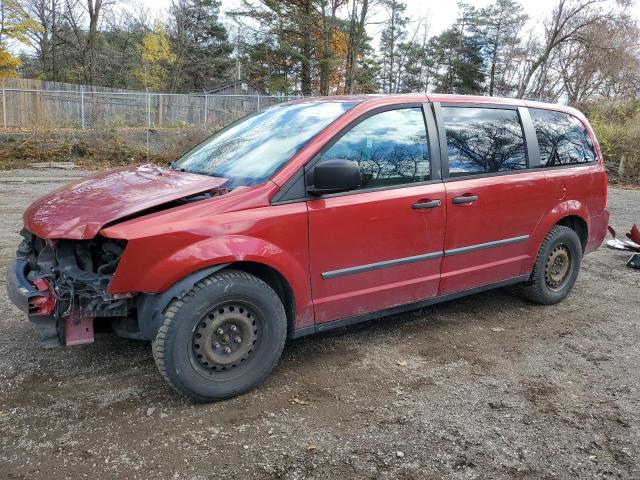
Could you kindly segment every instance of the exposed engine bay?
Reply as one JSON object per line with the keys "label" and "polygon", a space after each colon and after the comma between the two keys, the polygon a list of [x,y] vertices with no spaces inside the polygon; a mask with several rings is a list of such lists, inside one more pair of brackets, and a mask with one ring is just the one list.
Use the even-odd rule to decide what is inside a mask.
{"label": "exposed engine bay", "polygon": [[17,251],[18,259],[25,263],[24,277],[42,293],[29,299],[28,312],[30,317],[38,327],[44,342],[55,347],[57,338],[59,345],[87,343],[93,340],[93,319],[97,317],[125,317],[133,307],[133,295],[110,295],[107,289],[126,245],[126,241],[110,239],[98,236],[91,240],[44,240],[23,229],[20,233],[24,238]]}
{"label": "exposed engine bay", "polygon": [[[8,293],[14,304],[27,313],[39,332],[43,346],[67,346],[93,342],[94,328],[106,327],[114,330],[116,334],[128,338],[147,339],[149,331],[146,336],[140,333],[138,318],[139,311],[151,308],[150,295],[132,293],[112,294],[107,291],[126,246],[126,240],[111,239],[97,234],[89,239],[43,239],[25,228],[20,232],[23,238],[18,248],[16,261],[8,273]],[[229,188],[214,188],[170,200],[120,216],[116,221],[121,222],[229,193]],[[69,219],[68,224],[78,223],[76,219]],[[116,222],[111,220],[100,227]],[[215,179],[219,183],[225,179]]]}

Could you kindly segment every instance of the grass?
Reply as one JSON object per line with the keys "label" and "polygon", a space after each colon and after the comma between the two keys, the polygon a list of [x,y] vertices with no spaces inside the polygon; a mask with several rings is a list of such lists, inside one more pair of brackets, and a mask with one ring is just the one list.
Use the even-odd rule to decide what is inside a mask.
{"label": "grass", "polygon": [[34,129],[26,131],[17,130],[0,133],[0,171],[19,168],[28,168],[31,163],[40,162],[63,162],[73,161],[80,167],[86,169],[103,169],[117,166],[150,162],[162,164],[172,161],[214,132],[217,128],[187,127],[176,128],[154,129],[149,132],[149,151],[147,155],[146,141],[147,133],[146,129],[111,129],[84,131],[72,129]]}

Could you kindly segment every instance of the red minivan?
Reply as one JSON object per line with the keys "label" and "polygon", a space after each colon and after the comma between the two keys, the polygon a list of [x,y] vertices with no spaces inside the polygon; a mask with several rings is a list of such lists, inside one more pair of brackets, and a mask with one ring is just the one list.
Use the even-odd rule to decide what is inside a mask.
{"label": "red minivan", "polygon": [[553,304],[567,297],[576,280],[583,256],[601,245],[608,223],[606,173],[598,143],[585,117],[573,108],[509,99],[438,95],[313,98],[271,107],[232,123],[166,167],[147,165],[104,172],[42,197],[27,209],[17,259],[8,271],[8,293],[13,302],[28,314],[47,346],[93,342],[94,326],[110,325],[122,337],[152,341],[156,366],[172,387],[195,401],[208,402],[247,392],[268,375],[280,357],[286,337],[296,337],[452,299],[491,288],[520,283],[527,298],[539,304]]}

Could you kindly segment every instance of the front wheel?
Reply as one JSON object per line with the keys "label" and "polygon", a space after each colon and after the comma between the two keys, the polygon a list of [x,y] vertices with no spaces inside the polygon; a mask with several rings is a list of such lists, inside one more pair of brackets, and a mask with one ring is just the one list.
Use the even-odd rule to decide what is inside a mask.
{"label": "front wheel", "polygon": [[152,344],[153,355],[159,371],[171,386],[179,392],[197,402],[209,402],[232,397],[250,391],[267,376],[275,366],[284,347],[287,325],[284,308],[277,294],[266,283],[254,276],[241,271],[225,270],[214,274],[200,281],[181,299],[173,301],[165,311],[165,319]]}
{"label": "front wheel", "polygon": [[543,241],[538,253],[529,281],[525,284],[524,291],[525,296],[533,302],[546,305],[556,304],[568,296],[577,279],[582,259],[582,246],[579,238],[575,231],[565,226],[557,225],[552,228]]}

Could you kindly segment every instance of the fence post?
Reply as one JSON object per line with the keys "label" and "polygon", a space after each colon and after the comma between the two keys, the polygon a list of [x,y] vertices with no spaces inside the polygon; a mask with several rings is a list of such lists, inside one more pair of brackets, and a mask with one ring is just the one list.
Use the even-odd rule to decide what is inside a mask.
{"label": "fence post", "polygon": [[257,111],[261,110],[260,109],[260,95],[258,92],[257,97]]}
{"label": "fence post", "polygon": [[152,128],[151,127],[151,107],[150,94],[148,90],[147,91],[147,111],[148,129]]}
{"label": "fence post", "polygon": [[204,113],[204,123],[207,124],[208,122],[208,97],[206,93],[205,92],[204,98],[205,96]]}
{"label": "fence post", "polygon": [[6,101],[6,97],[4,84],[3,83],[2,89],[2,93],[3,113],[3,125],[6,130],[7,127],[7,116]]}
{"label": "fence post", "polygon": [[85,118],[84,99],[84,89],[82,85],[81,87],[81,126],[82,130],[85,130]]}

